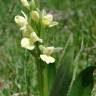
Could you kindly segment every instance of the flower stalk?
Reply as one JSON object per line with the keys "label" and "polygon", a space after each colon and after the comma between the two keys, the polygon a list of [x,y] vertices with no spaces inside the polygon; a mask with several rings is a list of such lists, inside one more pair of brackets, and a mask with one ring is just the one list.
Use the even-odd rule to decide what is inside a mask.
{"label": "flower stalk", "polygon": [[41,60],[40,59],[38,60],[39,62],[37,65],[38,77],[39,91],[40,94],[38,95],[43,96],[48,96],[48,74],[47,76],[48,72],[47,74],[48,70],[47,72],[47,66],[43,66],[43,64]]}
{"label": "flower stalk", "polygon": [[[38,79],[37,77],[38,81],[38,86],[39,84],[38,88],[39,86],[39,95],[42,96],[48,96],[48,76],[47,65],[43,62],[41,62],[43,61],[39,58],[36,59],[37,69],[37,73]],[[36,47],[37,51],[37,57],[39,53],[40,55],[40,52],[38,44],[37,45],[37,49]]]}

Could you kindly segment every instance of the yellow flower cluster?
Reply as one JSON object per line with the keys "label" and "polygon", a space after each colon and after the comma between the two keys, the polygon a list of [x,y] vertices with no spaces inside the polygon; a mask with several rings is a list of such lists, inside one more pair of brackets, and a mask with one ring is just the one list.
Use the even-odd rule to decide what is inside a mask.
{"label": "yellow flower cluster", "polygon": [[41,14],[37,11],[35,10],[36,11],[32,11],[32,19],[37,22],[40,21],[41,21],[41,24],[46,27],[52,27],[59,24],[57,23],[59,22],[53,21],[53,15],[50,13],[47,14],[45,10],[42,11]]}
{"label": "yellow flower cluster", "polygon": [[[28,19],[29,17],[22,11],[21,11],[23,15],[24,16],[20,16],[20,15],[15,16],[15,21],[20,28],[20,29],[22,32],[21,47],[25,48],[29,50],[33,50],[35,48],[35,44],[36,42],[43,43],[43,40],[39,37],[37,35],[38,32],[35,32],[33,28]],[[48,13],[48,15],[45,10],[41,11],[37,8],[32,10],[30,9],[31,16],[31,20],[37,23],[42,25],[46,27],[52,27],[58,24],[59,23],[53,20],[53,15]],[[55,62],[55,58],[53,57],[52,56],[52,55],[55,51],[57,49],[52,46],[53,47],[46,47],[42,45],[40,45],[39,48],[41,52],[40,56],[41,60],[42,60],[48,64],[53,63]],[[29,8],[27,9],[31,8],[29,2],[26,0],[21,0],[22,5],[27,8]]]}
{"label": "yellow flower cluster", "polygon": [[[19,15],[15,16],[15,21],[20,26],[20,30],[22,30],[22,35],[23,35],[23,37],[21,41],[21,45],[22,47],[30,50],[33,50],[35,48],[35,45],[34,44],[35,44],[35,42],[37,42],[37,41],[39,42],[42,43],[42,39],[40,39],[37,35],[36,32],[33,31],[33,30],[29,30],[29,27],[28,26],[31,26],[28,23],[26,14],[23,12],[24,16],[19,16]],[[25,16],[25,17],[24,17]]]}

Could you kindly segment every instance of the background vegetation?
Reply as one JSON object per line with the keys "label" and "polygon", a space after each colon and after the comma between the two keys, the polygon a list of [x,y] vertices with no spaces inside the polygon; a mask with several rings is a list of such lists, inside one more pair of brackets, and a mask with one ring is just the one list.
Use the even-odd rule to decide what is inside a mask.
{"label": "background vegetation", "polygon": [[[92,65],[96,65],[96,1],[94,0],[44,0],[39,0],[41,7],[54,14],[56,20],[59,21],[59,26],[54,28],[51,28],[47,33],[43,34],[44,38],[48,44],[50,43],[54,45],[55,46],[60,46],[64,48],[63,52],[56,55],[57,65],[57,71],[59,75],[58,74],[56,81],[61,80],[59,84],[61,84],[61,85],[68,80],[71,81],[72,76],[72,72],[74,72],[73,69],[78,69],[76,74],[78,74],[80,71],[88,66]],[[36,66],[34,63],[34,59],[31,55],[27,55],[27,53],[29,52],[25,53],[25,49],[21,48],[20,45],[20,40],[21,36],[17,26],[16,25],[14,21],[14,16],[20,13],[20,11],[23,8],[19,0],[0,0],[0,96],[11,96],[8,94],[13,93],[11,94],[25,92],[26,89],[31,89],[30,92],[31,93],[35,95],[33,96],[37,96],[37,89],[38,85],[36,79]],[[94,83],[93,96],[96,96],[96,94],[95,83]],[[61,94],[60,96],[63,96],[64,92],[60,86]],[[55,96],[59,96],[58,89],[55,89],[57,95],[53,95]],[[66,85],[64,88],[67,90],[69,88],[65,87],[70,83],[66,83]],[[64,78],[69,75],[68,79]],[[94,78],[96,75],[94,71],[94,73]],[[29,75],[26,75],[26,71],[27,68],[27,74]],[[64,72],[63,74],[62,76],[62,72]],[[26,70],[25,67],[24,66],[26,66]]]}

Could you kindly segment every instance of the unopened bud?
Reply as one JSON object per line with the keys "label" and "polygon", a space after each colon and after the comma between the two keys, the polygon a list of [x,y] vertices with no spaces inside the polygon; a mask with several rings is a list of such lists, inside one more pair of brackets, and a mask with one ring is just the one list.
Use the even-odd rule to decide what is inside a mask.
{"label": "unopened bud", "polygon": [[38,11],[32,11],[32,18],[34,21],[38,21],[39,19],[39,15]]}
{"label": "unopened bud", "polygon": [[29,8],[30,6],[27,0],[20,0],[23,6]]}

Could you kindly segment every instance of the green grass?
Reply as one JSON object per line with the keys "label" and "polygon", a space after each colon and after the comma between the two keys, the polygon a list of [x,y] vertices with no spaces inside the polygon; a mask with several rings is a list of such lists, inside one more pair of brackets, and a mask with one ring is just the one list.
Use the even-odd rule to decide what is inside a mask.
{"label": "green grass", "polygon": [[[79,67],[78,72],[78,73],[87,66],[92,65],[96,65],[96,15],[96,1],[94,0],[61,0],[63,1],[57,0],[41,0],[40,5],[41,3],[41,8],[44,8],[50,12],[54,14],[56,20],[59,21],[59,26],[50,29],[47,33],[43,34],[42,35],[47,45],[51,44],[55,46],[60,46],[64,48],[64,52],[56,54],[57,62],[61,64],[57,64],[57,70],[60,65],[64,63],[67,56],[67,55],[70,56],[70,52],[69,50],[71,45],[69,44],[67,45],[70,35],[71,34],[72,34],[72,38],[70,41],[74,50],[73,62],[75,62],[75,58],[76,59]],[[37,90],[38,87],[36,74],[37,74],[35,62],[34,64],[34,57],[30,54],[31,55],[27,55],[29,54],[28,50],[25,54],[25,49],[21,48],[20,46],[20,42],[21,34],[18,27],[16,25],[14,21],[14,16],[20,13],[20,10],[22,10],[22,6],[18,0],[0,0],[0,81],[1,85],[3,82],[4,86],[0,86],[0,96],[11,96],[8,94],[13,93],[23,92],[26,93],[26,89],[31,88],[30,92],[36,95],[33,96],[37,96],[38,91]],[[77,60],[76,58],[77,54],[79,53],[82,41],[83,39],[83,50],[80,54],[79,58]],[[32,78],[29,80],[25,80],[29,78]],[[72,66],[74,67],[74,63]],[[28,69],[27,71],[26,73],[26,69]],[[94,96],[96,95],[96,93],[93,94],[95,94]],[[59,58],[63,57],[62,58],[62,59]],[[27,73],[28,75],[25,74]]]}

